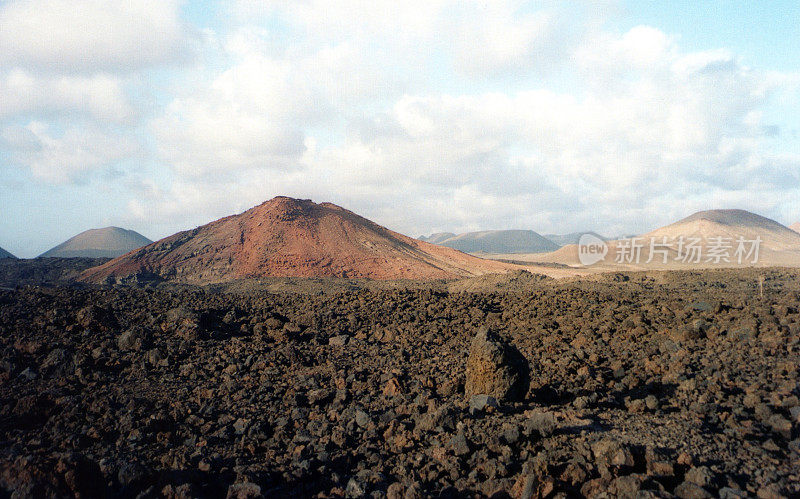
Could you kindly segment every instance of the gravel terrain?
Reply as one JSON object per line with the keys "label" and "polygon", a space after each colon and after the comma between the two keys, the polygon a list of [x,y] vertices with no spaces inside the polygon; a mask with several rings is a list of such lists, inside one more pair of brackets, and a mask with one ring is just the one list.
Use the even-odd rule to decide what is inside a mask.
{"label": "gravel terrain", "polygon": [[14,288],[19,285],[68,285],[86,269],[108,262],[109,258],[51,258],[22,259],[12,259],[0,258],[0,287]]}
{"label": "gravel terrain", "polygon": [[611,274],[583,280],[552,280],[523,273],[465,281],[373,288],[356,284],[324,293],[324,280],[280,294],[238,286],[226,291],[213,288],[27,286],[0,290],[0,496],[20,497],[430,497],[799,497],[800,489],[800,271],[776,269]]}

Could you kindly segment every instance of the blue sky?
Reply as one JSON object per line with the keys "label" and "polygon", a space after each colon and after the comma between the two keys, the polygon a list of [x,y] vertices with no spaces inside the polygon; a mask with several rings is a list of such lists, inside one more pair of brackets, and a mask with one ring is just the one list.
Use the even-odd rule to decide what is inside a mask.
{"label": "blue sky", "polygon": [[354,0],[230,1],[133,0],[112,7],[100,0],[7,0],[0,5],[0,246],[21,257],[33,257],[83,230],[116,224],[155,239],[243,210],[279,194],[335,202],[391,228],[414,236],[439,231],[524,228],[546,233],[594,230],[611,235],[649,230],[702,209],[739,207],[788,223],[800,220],[800,66],[798,59],[800,8],[795,2],[719,1],[697,2],[459,1],[359,2]]}
{"label": "blue sky", "polygon": [[645,24],[660,27],[665,31],[680,36],[680,43],[687,50],[702,50],[711,48],[726,47],[738,55],[748,65],[759,66],[776,70],[797,71],[797,52],[795,43],[798,37],[797,27],[800,22],[800,3],[789,1],[752,2],[737,0],[712,0],[701,2],[684,0],[668,2],[654,1],[628,2],[624,7],[628,13],[620,24],[621,30],[640,24]]}

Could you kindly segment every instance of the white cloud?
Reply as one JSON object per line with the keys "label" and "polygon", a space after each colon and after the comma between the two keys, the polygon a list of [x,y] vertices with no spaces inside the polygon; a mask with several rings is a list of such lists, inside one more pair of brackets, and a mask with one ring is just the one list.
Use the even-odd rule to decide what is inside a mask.
{"label": "white cloud", "polygon": [[83,180],[90,173],[111,166],[117,161],[137,156],[141,153],[138,144],[127,138],[94,129],[92,130],[69,128],[61,134],[54,133],[42,122],[32,122],[24,127],[6,127],[0,135],[0,144],[5,141],[4,148],[10,152],[11,166],[28,169],[35,179],[50,183],[58,184]]}
{"label": "white cloud", "polygon": [[379,55],[391,58],[391,64],[413,71],[425,65],[433,67],[444,62],[464,75],[477,79],[508,76],[532,71],[546,73],[562,65],[592,20],[599,18],[613,1],[584,3],[553,0],[538,1],[534,4],[520,0],[411,0],[407,1],[377,0],[366,2],[355,0],[237,0],[234,9],[244,23],[265,16],[285,23],[300,43],[322,44],[349,41],[368,46]]}
{"label": "white cloud", "polygon": [[[654,27],[639,26],[620,34],[604,29],[590,6],[567,11],[562,2],[472,1],[357,2],[353,0],[238,1],[237,27],[212,33],[218,45],[204,47],[206,67],[184,67],[179,80],[155,83],[135,70],[175,61],[190,51],[191,35],[178,17],[177,2],[136,2],[112,9],[100,2],[42,0],[52,8],[43,13],[42,1],[15,0],[0,7],[0,86],[0,150],[37,179],[52,183],[79,182],[143,153],[137,135],[153,143],[160,172],[142,172],[129,188],[130,221],[163,220],[155,233],[166,233],[245,209],[279,193],[336,202],[390,227],[415,235],[423,232],[511,227],[563,232],[591,228],[613,233],[643,230],[700,209],[737,205],[770,214],[795,204],[800,159],[784,151],[777,153],[769,108],[772,95],[796,102],[798,76],[745,68],[728,49],[685,52],[676,37]],[[145,115],[133,95],[148,93],[151,85],[160,87],[158,114],[140,129],[135,118]],[[96,33],[81,27],[90,22],[100,27]]]}
{"label": "white cloud", "polygon": [[130,120],[136,113],[129,102],[120,79],[110,75],[100,74],[89,76],[37,76],[16,68],[5,75],[0,75],[0,119],[9,118],[19,115],[51,115],[59,113],[80,114],[97,120],[120,123]]}
{"label": "white cloud", "polygon": [[334,126],[347,116],[360,116],[361,106],[381,93],[378,76],[370,66],[362,63],[361,55],[348,42],[307,52],[274,53],[269,45],[262,44],[264,34],[251,30],[243,30],[235,32],[225,43],[232,65],[206,82],[201,82],[184,96],[175,98],[152,124],[151,128],[157,140],[162,157],[183,176],[224,176],[233,171],[254,168],[285,170],[296,169],[306,148],[307,133],[310,128]]}
{"label": "white cloud", "polygon": [[158,140],[162,156],[183,175],[198,176],[210,174],[223,176],[226,170],[258,167],[269,168],[286,168],[303,153],[304,146],[303,119],[310,117],[314,110],[313,95],[300,84],[295,88],[290,78],[291,68],[286,64],[259,57],[248,59],[221,74],[207,88],[201,89],[194,95],[176,99],[167,107],[163,116],[154,121],[152,128]]}
{"label": "white cloud", "polygon": [[143,156],[139,127],[156,102],[160,76],[153,71],[188,59],[198,46],[196,33],[180,18],[181,0],[135,0],[113,4],[98,0],[0,0],[0,134],[0,156],[9,160],[2,167],[16,166],[30,172],[36,181],[56,184],[86,181],[93,173],[124,170],[119,163],[134,155]]}
{"label": "white cloud", "polygon": [[[565,231],[591,228],[612,231],[640,230],[686,215],[688,210],[713,208],[716,201],[751,206],[753,193],[763,193],[767,214],[792,196],[786,169],[797,168],[798,158],[774,155],[764,113],[772,93],[793,79],[744,68],[728,50],[683,53],[674,39],[656,28],[641,26],[622,34],[588,31],[570,51],[571,70],[582,84],[578,89],[531,85],[491,92],[463,93],[372,91],[365,81],[379,87],[387,74],[376,70],[362,74],[364,52],[359,40],[347,39],[337,45],[307,46],[296,52],[277,51],[241,33],[227,43],[236,62],[195,95],[175,100],[154,126],[165,158],[175,165],[180,178],[153,199],[175,213],[200,209],[217,214],[241,209],[279,193],[336,201],[394,228],[412,233],[510,227]],[[497,18],[498,28],[520,22],[536,42],[516,44],[523,50],[497,59],[502,67],[525,67],[525,51],[539,42],[563,50],[560,40],[537,39],[535,17],[518,19],[504,10]],[[237,191],[235,202],[218,193]],[[374,27],[368,11],[361,22]],[[308,27],[324,21],[311,18]]]}
{"label": "white cloud", "polygon": [[575,27],[580,25],[573,12],[569,17],[554,7],[526,13],[520,11],[522,4],[518,2],[471,2],[443,27],[449,38],[457,68],[470,76],[482,78],[529,70],[549,71],[561,64],[568,55],[576,36]]}
{"label": "white cloud", "polygon": [[397,38],[401,40],[416,39],[430,36],[440,19],[447,9],[455,4],[454,0],[411,0],[400,2],[389,0],[376,0],[369,2],[353,0],[236,0],[235,9],[241,20],[252,20],[254,16],[277,15],[281,16],[312,38],[324,37],[328,40],[340,41],[344,39],[364,39],[376,36]]}
{"label": "white cloud", "polygon": [[143,67],[173,62],[186,57],[190,50],[187,29],[179,17],[179,0],[130,0],[112,3],[102,0],[7,0],[0,7],[0,65],[68,72],[127,71]]}

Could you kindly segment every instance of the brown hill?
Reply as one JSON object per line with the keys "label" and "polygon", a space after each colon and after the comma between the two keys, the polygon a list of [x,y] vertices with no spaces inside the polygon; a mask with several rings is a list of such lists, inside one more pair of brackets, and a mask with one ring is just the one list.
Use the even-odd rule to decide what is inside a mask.
{"label": "brown hill", "polygon": [[250,277],[333,277],[391,279],[433,279],[480,275],[495,272],[505,272],[514,266],[504,263],[480,259],[455,250],[426,243],[389,230],[336,205],[282,197],[277,197],[241,214],[223,218],[192,230],[180,232],[85,272],[81,280],[92,282],[121,282],[154,279],[165,279],[197,284],[221,282]]}
{"label": "brown hill", "polygon": [[78,258],[114,258],[151,243],[149,239],[134,231],[115,227],[106,227],[97,229],[91,229],[80,233],[39,256],[40,257]]}
{"label": "brown hill", "polygon": [[688,237],[698,237],[706,239],[713,237],[729,237],[735,239],[739,237],[743,237],[748,240],[753,240],[757,237],[761,238],[761,247],[772,251],[800,250],[800,235],[779,223],[770,219],[744,210],[732,209],[716,210],[701,211],[672,224],[641,236],[649,241],[650,237],[674,239],[681,236]]}
{"label": "brown hill", "polygon": [[797,222],[793,224],[788,227],[796,232],[800,233],[800,222]]}
{"label": "brown hill", "polygon": [[[616,270],[690,268],[703,268],[723,266],[782,266],[795,267],[800,266],[800,234],[771,219],[743,210],[729,209],[701,211],[676,222],[637,237],[638,243],[642,245],[639,258],[620,262],[616,261],[625,240],[607,241],[608,252],[604,260],[591,266],[595,271]],[[571,244],[549,254],[517,256],[518,260],[564,264],[577,267],[581,266],[578,255],[578,245]],[[700,238],[702,249],[699,261],[682,261],[677,258],[676,242],[682,237],[686,240]],[[739,238],[749,241],[760,239],[757,262],[753,263],[753,258],[743,257],[740,265],[735,255]],[[716,238],[722,238],[732,246],[727,251],[730,262],[709,260],[708,248]],[[655,241],[656,247],[665,239],[673,247],[668,251],[666,264],[662,253],[655,252],[650,262],[650,240]],[[745,249],[750,250],[750,244],[745,244]]]}

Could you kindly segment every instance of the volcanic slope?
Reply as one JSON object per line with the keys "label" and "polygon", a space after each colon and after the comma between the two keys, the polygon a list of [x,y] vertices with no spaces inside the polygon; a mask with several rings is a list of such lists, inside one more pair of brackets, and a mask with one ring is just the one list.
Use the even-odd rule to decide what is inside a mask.
{"label": "volcanic slope", "polygon": [[134,231],[116,227],[105,227],[107,228],[92,229],[82,232],[42,254],[38,257],[83,258],[114,258],[151,243],[151,240]]}
{"label": "volcanic slope", "polygon": [[17,258],[9,252],[5,250],[2,248],[0,248],[0,259],[5,258]]}
{"label": "volcanic slope", "polygon": [[800,250],[800,235],[792,230],[773,220],[744,210],[733,209],[711,210],[698,212],[677,222],[641,236],[649,242],[650,237],[673,239],[695,237],[707,240],[716,237],[731,238],[735,241],[739,237],[749,240],[761,239],[761,247],[773,251]]}
{"label": "volcanic slope", "polygon": [[515,266],[505,263],[485,260],[414,239],[389,230],[334,204],[320,203],[280,196],[237,215],[226,217],[194,229],[178,233],[85,272],[81,280],[92,282],[131,282],[162,279],[195,284],[219,283],[244,278],[273,277],[330,277],[428,280],[506,272]]}

